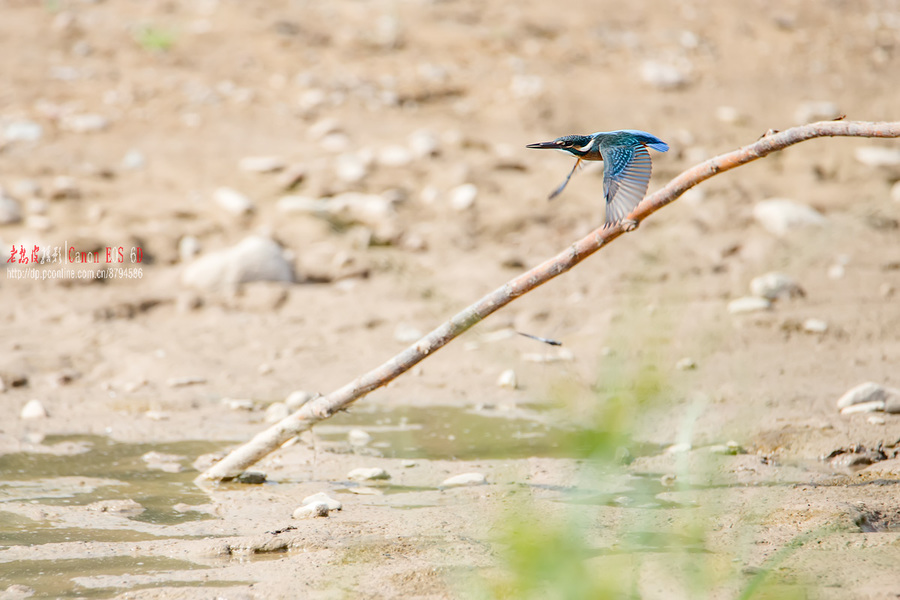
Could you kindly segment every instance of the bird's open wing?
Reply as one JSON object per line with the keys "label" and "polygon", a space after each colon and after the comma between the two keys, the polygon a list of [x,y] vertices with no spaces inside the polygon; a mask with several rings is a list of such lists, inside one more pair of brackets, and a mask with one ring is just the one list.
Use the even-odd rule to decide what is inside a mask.
{"label": "bird's open wing", "polygon": [[632,146],[616,146],[609,148],[600,147],[604,165],[604,187],[606,202],[606,224],[618,223],[637,206],[646,194],[651,174],[651,160],[647,150],[642,144]]}

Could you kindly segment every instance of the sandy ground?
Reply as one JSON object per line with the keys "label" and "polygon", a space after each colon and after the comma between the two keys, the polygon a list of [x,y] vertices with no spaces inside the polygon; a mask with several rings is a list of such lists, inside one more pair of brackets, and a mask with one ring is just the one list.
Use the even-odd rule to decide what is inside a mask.
{"label": "sandy ground", "polygon": [[[854,157],[863,148],[899,149],[895,140],[816,139],[709,181],[570,273],[519,300],[342,417],[260,463],[271,483],[199,490],[192,485],[194,457],[244,441],[265,426],[266,407],[297,390],[327,393],[402,350],[410,340],[523,270],[551,256],[602,222],[602,170],[586,169],[553,204],[545,198],[571,167],[571,159],[523,147],[558,135],[627,128],[648,130],[671,144],[668,154],[653,154],[653,189],[699,160],[753,141],[768,130],[839,115],[871,121],[900,119],[900,3],[890,0],[723,3],[392,1],[31,2],[0,0],[0,185],[5,191],[0,247],[101,253],[101,265],[8,263],[0,277],[0,480],[0,597],[240,598],[539,597],[588,597],[572,581],[589,580],[610,596],[650,598],[732,598],[754,588],[758,597],[893,598],[900,591],[899,416],[885,413],[839,414],[834,403],[847,389],[867,381],[900,388],[900,201],[890,199],[900,167],[867,165]],[[251,237],[268,237],[284,247],[295,281],[194,287],[182,277],[187,265]],[[633,458],[617,468],[560,445],[521,445],[557,429],[589,423]],[[786,272],[806,293],[757,313],[729,315],[727,302],[749,294],[750,279],[770,271]],[[774,236],[753,219],[753,205],[776,196],[811,206],[825,217],[825,224]],[[305,496],[324,491],[344,504],[327,518],[290,519]],[[329,213],[297,209],[350,192],[364,193],[374,207]],[[384,467],[392,478],[365,496],[346,476],[354,467]],[[824,460],[833,450],[884,447],[869,467]],[[180,474],[149,469],[140,456],[153,449],[175,453]],[[469,471],[486,475],[485,485],[444,489],[444,478]],[[563,341],[562,361],[556,349],[504,332],[511,328]],[[355,425],[370,432],[373,442],[355,450],[343,440]],[[274,157],[275,174],[248,171],[245,157]],[[33,398],[50,416],[19,418]],[[116,278],[86,280],[83,273],[111,266]],[[501,372],[516,372],[517,390],[497,386]],[[222,186],[244,195],[230,203],[214,199]],[[122,247],[123,263],[106,264],[105,249]],[[737,455],[709,452],[731,440],[742,449]],[[808,318],[826,322],[824,333],[804,330]]]}

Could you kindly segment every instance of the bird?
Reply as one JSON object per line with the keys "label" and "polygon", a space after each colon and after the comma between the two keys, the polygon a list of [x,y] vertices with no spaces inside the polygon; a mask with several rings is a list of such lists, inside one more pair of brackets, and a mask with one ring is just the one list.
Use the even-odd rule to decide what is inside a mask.
{"label": "bird", "polygon": [[604,195],[606,202],[606,213],[605,226],[610,226],[621,222],[642,200],[647,190],[651,172],[651,160],[647,147],[662,152],[667,152],[669,145],[657,137],[644,131],[627,129],[605,132],[597,132],[587,135],[565,135],[552,141],[529,144],[526,148],[541,149],[556,149],[570,154],[578,158],[575,165],[562,184],[549,195],[551,200],[562,192],[575,172],[584,161],[604,161]]}

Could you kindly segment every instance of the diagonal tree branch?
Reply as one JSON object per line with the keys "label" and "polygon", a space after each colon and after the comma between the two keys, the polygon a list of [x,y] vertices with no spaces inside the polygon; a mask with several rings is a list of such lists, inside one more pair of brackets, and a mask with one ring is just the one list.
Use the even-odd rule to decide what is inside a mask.
{"label": "diagonal tree branch", "polygon": [[[328,395],[314,399],[289,416],[260,433],[199,476],[196,481],[219,481],[233,478],[293,437],[348,406],[370,392],[388,383],[494,312],[526,293],[567,271],[627,231],[622,224],[611,227],[596,229],[561,253],[513,279],[466,308],[388,361]],[[814,138],[839,136],[893,138],[900,137],[900,122],[829,121],[809,124],[778,132],[770,132],[750,145],[710,159],[683,172],[660,190],[649,196],[629,215],[629,219],[639,223],[653,213],[675,200],[690,188],[718,174],[755,160],[794,144]]]}

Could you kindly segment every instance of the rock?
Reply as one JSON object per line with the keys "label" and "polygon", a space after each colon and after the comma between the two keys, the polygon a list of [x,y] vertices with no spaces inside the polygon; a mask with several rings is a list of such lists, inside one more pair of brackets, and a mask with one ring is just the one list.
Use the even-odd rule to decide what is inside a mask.
{"label": "rock", "polygon": [[288,195],[280,198],[276,204],[276,209],[285,213],[305,213],[309,214],[326,213],[328,208],[328,202],[325,200],[312,198],[307,196],[293,195]]}
{"label": "rock", "polygon": [[267,423],[277,423],[291,414],[290,410],[286,404],[281,402],[274,402],[267,407],[265,412],[264,421]]}
{"label": "rock", "polygon": [[836,103],[829,101],[811,101],[802,103],[798,106],[795,112],[794,116],[796,124],[804,124],[819,121],[828,121],[833,120],[841,116],[841,111]]}
{"label": "rock", "polygon": [[315,494],[308,496],[302,500],[302,505],[316,504],[321,503],[325,504],[329,510],[342,510],[342,503],[339,501],[330,497],[325,492],[320,492]]}
{"label": "rock", "polygon": [[464,211],[470,209],[474,204],[478,194],[478,188],[473,184],[469,183],[458,186],[450,191],[450,204],[452,208],[458,211]]}
{"label": "rock", "polygon": [[487,482],[485,474],[474,472],[457,475],[447,478],[440,485],[440,487],[452,487],[467,486],[482,485]]}
{"label": "rock", "polygon": [[758,202],[753,209],[753,216],[767,231],[778,236],[783,236],[795,230],[806,227],[821,227],[828,221],[819,212],[808,206],[790,200],[777,198]]}
{"label": "rock", "polygon": [[266,473],[257,471],[244,471],[235,479],[239,483],[253,485],[257,485],[265,483],[267,479]]}
{"label": "rock", "polygon": [[111,499],[91,503],[85,506],[86,509],[93,512],[98,512],[110,514],[114,514],[126,517],[133,517],[141,514],[146,510],[143,506],[133,499]]}
{"label": "rock", "polygon": [[384,495],[384,491],[380,489],[375,488],[366,486],[361,486],[359,487],[350,487],[347,491],[353,494],[360,495],[379,496]]}
{"label": "rock", "polygon": [[855,150],[855,157],[858,162],[870,167],[893,167],[900,166],[900,150],[881,146],[867,146],[858,148]]}
{"label": "rock", "polygon": [[248,156],[240,159],[238,166],[240,170],[247,172],[264,174],[267,173],[273,173],[281,171],[286,168],[286,162],[283,158],[275,156]]}
{"label": "rock", "polygon": [[141,458],[146,464],[148,469],[164,471],[170,473],[178,473],[184,470],[180,463],[185,457],[183,456],[153,451],[144,454]]}
{"label": "rock", "polygon": [[199,253],[201,248],[199,240],[195,237],[191,235],[185,235],[178,241],[178,254],[181,262],[186,263],[193,259]]}
{"label": "rock", "polygon": [[785,274],[776,272],[771,272],[755,278],[751,281],[750,286],[751,293],[755,296],[772,300],[783,298],[805,297],[805,293],[798,283],[791,277]]}
{"label": "rock", "polygon": [[59,125],[62,130],[78,133],[93,133],[103,131],[109,127],[111,121],[102,115],[89,113],[87,114],[78,114],[64,115],[60,120]]}
{"label": "rock", "polygon": [[24,420],[29,420],[40,419],[50,417],[48,412],[40,401],[36,399],[30,399],[23,407],[20,413],[20,418]]}
{"label": "rock", "polygon": [[309,401],[316,397],[315,394],[302,390],[297,390],[287,396],[285,403],[291,412],[294,412]]}
{"label": "rock", "polygon": [[900,181],[896,181],[892,186],[890,192],[890,198],[895,202],[900,203]]}
{"label": "rock", "polygon": [[183,387],[194,385],[201,385],[207,383],[207,378],[200,376],[188,376],[184,377],[169,378],[166,382],[167,386],[172,388]]}
{"label": "rock", "polygon": [[371,468],[358,468],[354,469],[348,473],[347,478],[350,480],[358,481],[375,480],[385,480],[390,479],[390,475],[382,468],[378,467],[373,467]]}
{"label": "rock", "polygon": [[131,149],[123,156],[121,163],[121,167],[126,170],[138,170],[144,167],[146,162],[143,153],[135,149]]}
{"label": "rock", "polygon": [[858,385],[844,393],[837,401],[837,408],[840,410],[861,403],[878,401],[885,402],[893,398],[900,400],[900,390],[885,387],[873,382],[867,382]]}
{"label": "rock", "polygon": [[181,280],[184,285],[198,289],[211,290],[231,289],[240,284],[255,281],[280,281],[290,283],[294,281],[293,265],[286,259],[283,250],[275,241],[263,236],[253,236],[245,239],[235,246],[203,256],[186,266],[182,273]]}
{"label": "rock", "polygon": [[418,462],[414,460],[403,460],[400,465],[404,468],[410,468],[418,466]]}
{"label": "rock", "polygon": [[730,314],[742,314],[767,310],[771,308],[771,302],[767,299],[754,296],[748,296],[735,299],[728,303],[727,309]]}
{"label": "rock", "polygon": [[349,137],[342,133],[336,133],[325,136],[320,142],[321,147],[325,150],[332,153],[344,152],[351,148],[352,145]]}
{"label": "rock", "polygon": [[411,133],[408,139],[409,147],[414,156],[418,158],[426,158],[435,156],[440,153],[440,143],[438,137],[430,131],[424,130],[421,130]]}
{"label": "rock", "polygon": [[827,276],[831,279],[835,280],[842,279],[845,275],[846,270],[845,265],[837,263],[830,266],[827,271]]}
{"label": "rock", "polygon": [[329,513],[329,509],[326,503],[322,502],[317,502],[315,503],[306,504],[297,508],[292,514],[292,518],[297,519],[306,519],[320,517],[328,517]]}
{"label": "rock", "polygon": [[687,452],[692,449],[692,445],[687,442],[680,443],[674,444],[666,448],[664,452],[667,454],[674,454]]}
{"label": "rock", "polygon": [[882,425],[886,424],[886,419],[882,417],[873,415],[867,418],[867,422],[874,425]]}
{"label": "rock", "polygon": [[249,399],[244,399],[224,398],[220,401],[229,409],[234,410],[251,411],[256,407],[253,401]]}
{"label": "rock", "polygon": [[689,77],[686,68],[676,66],[672,64],[654,60],[645,60],[641,67],[641,76],[644,82],[649,84],[661,90],[672,90],[684,87],[689,83]]}
{"label": "rock", "polygon": [[302,164],[294,164],[286,168],[286,169],[278,180],[279,184],[283,190],[288,191],[292,190],[305,180],[308,173],[306,166]]}
{"label": "rock", "polygon": [[676,363],[675,368],[682,371],[689,370],[693,370],[697,368],[696,362],[692,358],[686,357],[681,359]]}
{"label": "rock", "polygon": [[802,325],[803,332],[821,334],[827,332],[828,328],[828,324],[824,320],[813,318],[809,318],[804,321]]}
{"label": "rock", "polygon": [[384,147],[377,155],[377,161],[380,165],[388,167],[401,167],[409,165],[412,161],[413,157],[411,151],[404,146],[396,145]]}
{"label": "rock", "polygon": [[335,172],[337,177],[341,180],[348,183],[355,183],[364,179],[368,173],[368,167],[365,160],[357,154],[353,153],[342,154],[337,157],[335,165]]}
{"label": "rock", "polygon": [[8,142],[36,142],[42,137],[43,129],[41,125],[33,121],[23,119],[21,120],[15,120],[7,123],[3,129],[3,138]]}
{"label": "rock", "polygon": [[18,223],[22,221],[22,211],[20,203],[15,199],[5,195],[2,189],[0,189],[0,225],[6,225]]}
{"label": "rock", "polygon": [[885,400],[873,400],[855,404],[845,407],[840,410],[840,414],[849,414],[884,411],[885,407]]}
{"label": "rock", "polygon": [[352,447],[363,447],[370,443],[372,439],[372,435],[361,429],[352,429],[348,434],[348,440]]}
{"label": "rock", "polygon": [[82,195],[81,190],[74,178],[67,176],[57,176],[52,181],[48,191],[49,198],[54,200],[73,199],[78,199]]}
{"label": "rock", "polygon": [[225,187],[220,187],[214,191],[213,197],[219,207],[232,214],[240,216],[249,214],[254,211],[254,206],[250,199],[235,190]]}
{"label": "rock", "polygon": [[744,449],[736,442],[730,441],[725,444],[718,444],[710,446],[706,449],[711,453],[725,455],[736,455],[745,453]]}
{"label": "rock", "polygon": [[518,387],[516,372],[510,368],[501,373],[497,380],[497,386],[503,388],[516,390]]}
{"label": "rock", "polygon": [[330,117],[321,119],[309,127],[308,132],[311,138],[318,140],[320,140],[329,135],[342,132],[342,128],[339,121],[335,118]]}
{"label": "rock", "polygon": [[36,594],[34,588],[21,584],[11,584],[0,595],[1,600],[24,600]]}

